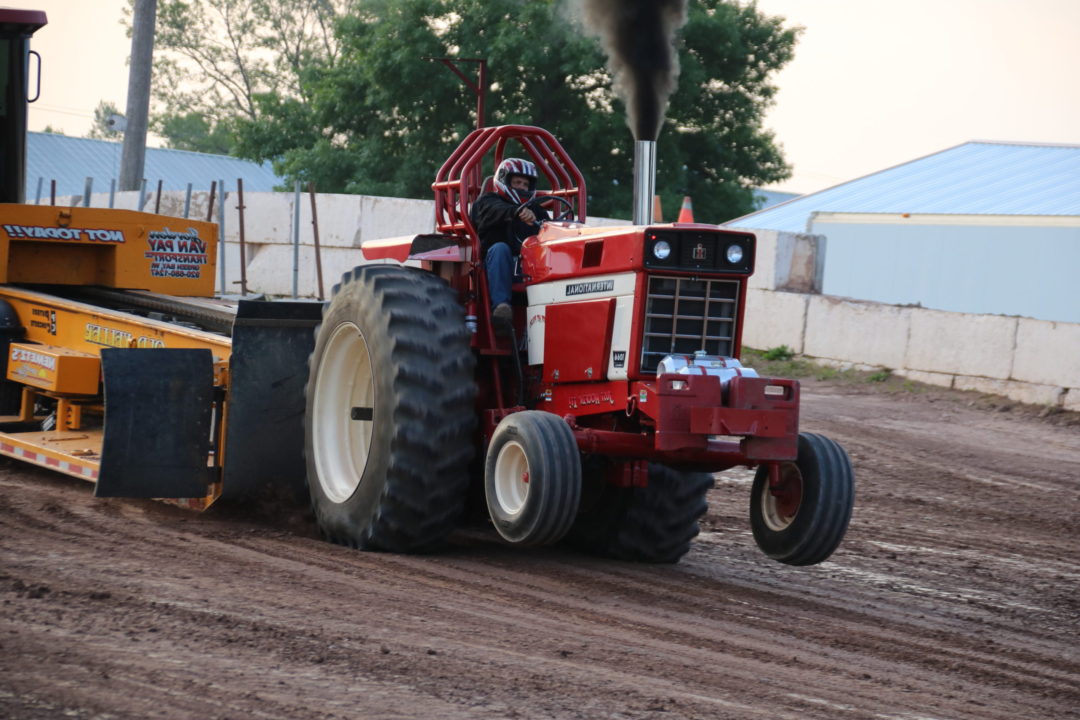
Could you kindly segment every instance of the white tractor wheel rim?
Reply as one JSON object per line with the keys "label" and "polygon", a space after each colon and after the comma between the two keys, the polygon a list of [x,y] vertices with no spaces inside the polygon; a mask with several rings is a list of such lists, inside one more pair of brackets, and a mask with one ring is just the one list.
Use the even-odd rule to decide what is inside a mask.
{"label": "white tractor wheel rim", "polygon": [[529,463],[524,449],[518,441],[509,441],[500,450],[495,462],[494,483],[496,499],[503,512],[510,516],[520,513],[526,503],[530,486]]}
{"label": "white tractor wheel rim", "polygon": [[785,483],[796,483],[798,488],[798,500],[793,502],[790,498],[786,502],[779,499],[773,491],[768,482],[764,483],[761,492],[761,513],[763,521],[769,529],[775,532],[780,532],[787,529],[794,521],[801,506],[802,477],[797,467],[791,463],[784,463],[781,467],[781,473]]}
{"label": "white tractor wheel rim", "polygon": [[[371,360],[367,344],[359,328],[354,323],[342,323],[334,331],[326,345],[320,360],[314,393],[313,416],[313,451],[319,484],[327,498],[336,503],[344,502],[353,495],[359,485],[369,458],[374,417],[375,397]],[[354,409],[358,410],[359,417],[354,420]]]}

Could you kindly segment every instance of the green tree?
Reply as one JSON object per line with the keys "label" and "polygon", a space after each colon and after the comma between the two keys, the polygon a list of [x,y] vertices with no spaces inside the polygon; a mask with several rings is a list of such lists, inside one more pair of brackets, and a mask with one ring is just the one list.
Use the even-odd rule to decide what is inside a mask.
{"label": "green tree", "polygon": [[94,139],[118,139],[121,135],[121,131],[117,128],[110,125],[109,121],[111,116],[121,116],[122,114],[114,103],[109,101],[101,100],[95,109],[93,123],[86,137]]}
{"label": "green tree", "polygon": [[[280,175],[314,182],[323,191],[428,197],[434,173],[459,140],[474,126],[475,99],[448,70],[422,57],[486,57],[489,61],[488,124],[523,123],[543,126],[558,136],[585,175],[589,188],[589,214],[629,217],[632,198],[632,142],[622,102],[615,94],[598,41],[564,14],[555,0],[370,0],[354,7],[335,26],[339,52],[332,60],[310,63],[299,74],[299,91],[276,89],[254,95],[254,111],[236,120],[238,154],[257,160],[272,160]],[[790,172],[772,135],[762,127],[762,117],[775,92],[769,76],[791,60],[798,30],[784,29],[781,18],[764,16],[756,7],[726,0],[699,0],[690,5],[688,21],[679,34],[681,74],[658,142],[658,182],[670,220],[683,195],[692,195],[697,220],[721,222],[753,210],[752,187],[784,179]]]}
{"label": "green tree", "polygon": [[267,93],[307,101],[301,76],[308,65],[318,61],[322,67],[332,66],[337,50],[331,26],[348,0],[158,0],[154,62],[152,130],[164,137],[169,147],[215,153],[231,152],[234,143],[232,125],[239,118],[254,122],[260,118],[256,96]]}
{"label": "green tree", "polygon": [[182,114],[162,115],[155,118],[154,128],[156,132],[167,140],[167,146],[171,148],[196,152],[224,155],[231,154],[235,145],[235,139],[228,122],[217,121],[199,112],[191,112]]}

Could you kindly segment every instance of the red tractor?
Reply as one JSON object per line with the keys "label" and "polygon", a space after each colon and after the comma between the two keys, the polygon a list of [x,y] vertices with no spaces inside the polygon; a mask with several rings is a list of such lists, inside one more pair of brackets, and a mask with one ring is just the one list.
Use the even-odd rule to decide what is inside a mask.
{"label": "red tractor", "polygon": [[[829,557],[845,535],[853,505],[854,475],[843,447],[823,436],[798,432],[799,384],[792,380],[761,377],[738,362],[747,283],[754,267],[755,235],[702,224],[643,224],[587,228],[585,180],[560,144],[546,130],[525,126],[479,128],[466,138],[439,170],[435,183],[436,233],[363,244],[368,263],[344,276],[323,312],[309,366],[305,442],[309,490],[319,528],[330,540],[355,547],[413,553],[435,546],[454,529],[482,483],[488,513],[499,534],[512,545],[539,546],[566,540],[589,552],[627,560],[674,563],[688,551],[716,472],[739,466],[758,467],[749,500],[753,536],[766,555],[793,566],[819,563]],[[468,211],[484,187],[483,174],[510,155],[531,158],[550,187],[544,199],[554,218],[521,246],[521,268],[526,281],[515,286],[513,333],[495,332],[478,238]]]}

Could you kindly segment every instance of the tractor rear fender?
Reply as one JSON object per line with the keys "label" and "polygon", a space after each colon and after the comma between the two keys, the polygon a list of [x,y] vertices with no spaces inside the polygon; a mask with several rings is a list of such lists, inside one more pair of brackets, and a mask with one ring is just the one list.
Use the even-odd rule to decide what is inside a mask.
{"label": "tractor rear fender", "polygon": [[433,234],[414,235],[366,241],[360,246],[366,260],[393,260],[403,264],[409,261],[435,261],[466,262],[471,254],[468,245],[463,245],[461,239],[451,235]]}

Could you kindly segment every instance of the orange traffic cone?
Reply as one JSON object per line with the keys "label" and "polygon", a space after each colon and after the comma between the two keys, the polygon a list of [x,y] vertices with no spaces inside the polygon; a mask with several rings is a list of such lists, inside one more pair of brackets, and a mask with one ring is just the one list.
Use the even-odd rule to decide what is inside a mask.
{"label": "orange traffic cone", "polygon": [[661,199],[658,194],[654,195],[653,210],[653,222],[658,223],[662,222],[662,214]]}
{"label": "orange traffic cone", "polygon": [[678,217],[677,222],[682,223],[693,223],[694,221],[692,209],[692,205],[690,196],[684,196],[681,208]]}

